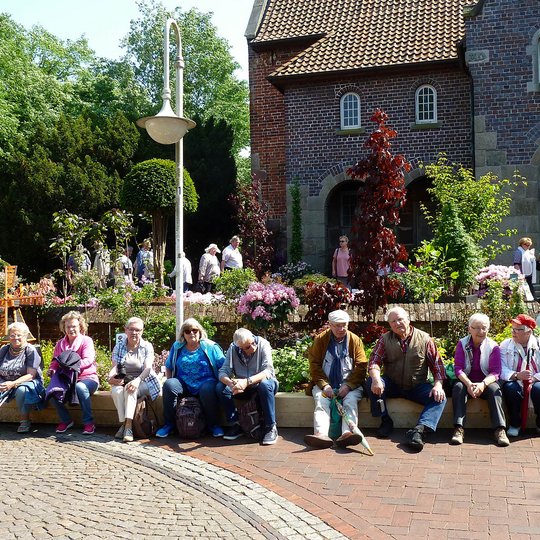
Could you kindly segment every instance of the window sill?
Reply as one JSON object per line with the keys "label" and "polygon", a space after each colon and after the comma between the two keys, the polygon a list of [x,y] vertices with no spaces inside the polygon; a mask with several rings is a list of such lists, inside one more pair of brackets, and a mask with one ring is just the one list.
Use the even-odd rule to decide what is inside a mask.
{"label": "window sill", "polygon": [[437,122],[433,123],[411,123],[410,125],[410,129],[414,131],[415,130],[421,131],[422,130],[432,130],[441,128],[441,124],[440,122]]}
{"label": "window sill", "polygon": [[366,130],[365,128],[361,127],[360,128],[350,129],[340,129],[336,130],[335,134],[339,136],[352,136],[365,134]]}

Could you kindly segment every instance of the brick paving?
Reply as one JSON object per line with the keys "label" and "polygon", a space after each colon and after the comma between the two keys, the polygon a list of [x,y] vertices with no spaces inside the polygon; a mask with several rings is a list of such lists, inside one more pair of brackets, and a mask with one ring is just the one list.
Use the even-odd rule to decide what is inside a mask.
{"label": "brick paving", "polygon": [[302,443],[306,429],[281,429],[277,446],[263,447],[242,438],[233,442],[207,438],[190,443],[173,438],[128,444],[113,441],[110,433],[84,437],[76,432],[55,437],[50,426],[42,426],[29,436],[21,437],[14,433],[15,426],[4,424],[0,426],[0,450],[3,460],[2,474],[4,494],[0,501],[0,538],[196,538],[297,539],[338,538],[536,539],[540,538],[540,438],[531,430],[506,448],[495,447],[490,430],[467,430],[465,442],[461,447],[449,446],[450,430],[441,430],[430,438],[422,453],[412,453],[401,444],[405,430],[396,430],[391,440],[377,440],[372,430],[365,430],[375,455],[367,456],[359,447],[349,450],[311,450]]}

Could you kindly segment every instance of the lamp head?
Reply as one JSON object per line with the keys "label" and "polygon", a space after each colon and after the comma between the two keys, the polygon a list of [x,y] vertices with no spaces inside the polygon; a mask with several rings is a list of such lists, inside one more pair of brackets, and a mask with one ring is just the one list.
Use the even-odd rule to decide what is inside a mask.
{"label": "lamp head", "polygon": [[164,100],[162,108],[158,114],[154,116],[150,116],[139,119],[136,123],[139,127],[145,128],[152,139],[161,144],[174,144],[182,139],[188,130],[196,126],[195,122],[189,119],[177,116],[171,107],[169,100]]}

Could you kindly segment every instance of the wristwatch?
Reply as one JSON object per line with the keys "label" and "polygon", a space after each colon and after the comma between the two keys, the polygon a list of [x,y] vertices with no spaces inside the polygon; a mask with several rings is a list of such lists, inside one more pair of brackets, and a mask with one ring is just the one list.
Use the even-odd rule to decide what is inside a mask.
{"label": "wristwatch", "polygon": [[248,377],[247,380],[247,385],[250,386],[252,385],[252,381],[251,377]]}

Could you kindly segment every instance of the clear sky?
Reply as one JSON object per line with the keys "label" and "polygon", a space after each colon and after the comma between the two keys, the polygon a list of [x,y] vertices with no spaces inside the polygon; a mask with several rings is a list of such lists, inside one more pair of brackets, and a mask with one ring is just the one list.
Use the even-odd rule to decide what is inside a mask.
{"label": "clear sky", "polygon": [[[73,40],[85,35],[91,48],[100,56],[116,60],[122,53],[118,42],[128,33],[130,21],[139,17],[139,13],[134,0],[0,0],[0,12],[9,13],[15,21],[28,29],[37,23],[59,38]],[[231,46],[231,52],[243,69],[237,74],[241,78],[247,79],[247,46],[244,36],[254,0],[161,0],[164,6],[171,10],[179,5],[184,12],[194,7],[203,13],[214,12],[212,20],[220,36],[225,37]]]}

